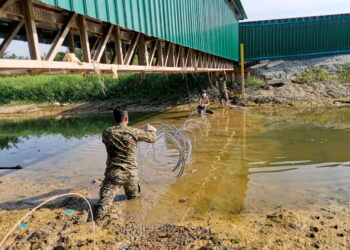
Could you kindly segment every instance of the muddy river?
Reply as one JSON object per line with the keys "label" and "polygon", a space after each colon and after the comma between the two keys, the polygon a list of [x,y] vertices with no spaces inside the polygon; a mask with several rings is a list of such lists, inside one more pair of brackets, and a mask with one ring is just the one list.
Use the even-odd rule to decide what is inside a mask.
{"label": "muddy river", "polygon": [[[206,218],[210,216],[218,216],[223,218],[249,211],[264,211],[281,206],[289,208],[313,209],[329,205],[346,206],[350,205],[350,109],[345,107],[323,109],[319,108],[278,108],[223,110],[216,110],[215,114],[208,117],[207,125],[189,132],[194,146],[191,159],[182,177],[178,178],[170,171],[177,153],[172,144],[165,142],[157,146],[154,152],[144,159],[140,172],[140,177],[143,199],[125,202],[121,191],[115,202],[123,202],[129,212],[136,213],[150,222],[176,223],[191,218]],[[101,141],[101,130],[113,124],[110,115],[94,115],[90,116],[51,117],[32,120],[14,119],[0,119],[0,166],[22,165],[24,170],[0,170],[0,208],[25,204],[35,204],[51,196],[88,187],[91,200],[97,199],[98,185],[91,184],[93,180],[101,178],[104,172],[106,156],[105,148]],[[134,127],[152,121],[162,121],[181,127],[188,118],[188,113],[180,112],[169,112],[158,114],[135,113],[130,115]]]}

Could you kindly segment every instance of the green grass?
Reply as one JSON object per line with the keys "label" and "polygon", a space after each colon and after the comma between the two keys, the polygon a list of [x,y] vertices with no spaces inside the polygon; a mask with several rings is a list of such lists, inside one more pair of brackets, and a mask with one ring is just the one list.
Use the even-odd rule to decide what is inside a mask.
{"label": "green grass", "polygon": [[263,87],[265,85],[265,81],[264,80],[260,78],[255,76],[252,76],[246,80],[246,86],[247,88],[256,89]]}
{"label": "green grass", "polygon": [[194,76],[190,75],[185,76],[177,74],[171,75],[147,74],[142,81],[140,75],[120,75],[116,81],[109,76],[104,76],[105,96],[97,75],[90,75],[86,76],[78,75],[53,75],[49,76],[45,75],[28,76],[8,77],[0,78],[0,104],[7,104],[15,102],[28,102],[32,103],[49,102],[77,102],[103,100],[113,99],[124,100],[134,103],[154,103],[167,102],[186,99],[188,98],[188,91],[192,94],[197,93],[199,89],[207,87],[208,82],[205,76],[198,75]]}
{"label": "green grass", "polygon": [[349,82],[350,80],[350,63],[345,63],[347,64],[342,65],[341,69],[338,71],[338,75],[342,83],[343,82]]}
{"label": "green grass", "polygon": [[329,79],[329,73],[323,69],[319,68],[310,68],[309,71],[304,73],[305,74],[300,75],[295,78],[295,82],[300,84],[316,82],[323,82]]}

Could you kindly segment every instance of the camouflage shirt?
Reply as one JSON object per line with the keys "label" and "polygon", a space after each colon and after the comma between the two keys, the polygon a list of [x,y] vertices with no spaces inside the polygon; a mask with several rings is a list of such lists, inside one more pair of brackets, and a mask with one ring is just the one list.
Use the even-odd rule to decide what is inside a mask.
{"label": "camouflage shirt", "polygon": [[127,170],[137,169],[136,152],[137,142],[145,142],[154,143],[156,140],[156,132],[147,132],[143,130],[135,128],[130,127],[125,125],[117,125],[112,127],[105,129],[102,134],[102,140],[105,145],[108,154],[107,161],[107,169],[111,167],[120,167]]}

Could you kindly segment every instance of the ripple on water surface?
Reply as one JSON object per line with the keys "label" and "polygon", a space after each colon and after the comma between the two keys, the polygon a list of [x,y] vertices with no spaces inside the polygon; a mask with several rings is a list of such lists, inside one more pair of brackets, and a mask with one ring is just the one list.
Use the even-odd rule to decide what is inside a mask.
{"label": "ripple on water surface", "polygon": [[[146,159],[145,163],[140,171],[140,175],[143,198],[140,203],[129,203],[146,218],[151,221],[179,221],[189,217],[203,217],[216,214],[222,216],[238,213],[244,210],[254,210],[259,211],[281,205],[292,208],[309,208],[325,206],[331,202],[337,202],[341,205],[348,204],[349,199],[350,157],[349,151],[350,131],[350,110],[338,108],[324,110],[294,109],[275,109],[217,110],[215,114],[209,117],[209,127],[197,133],[192,158],[183,177],[176,179],[169,172],[176,156],[176,150],[165,142],[160,143],[155,147],[157,159]],[[0,121],[0,166],[23,165],[25,169],[18,171],[4,171],[0,173],[0,202],[31,196],[39,192],[35,185],[60,185],[66,188],[78,188],[90,186],[93,179],[100,178],[104,173],[106,154],[100,136],[102,129],[112,125],[109,116],[72,117],[60,119],[48,118],[18,122],[8,121]],[[174,112],[155,115],[144,119],[138,117],[139,124],[151,121],[164,121],[180,127],[187,118],[187,114]],[[3,192],[4,188],[9,181],[33,183],[25,191],[20,189]]]}

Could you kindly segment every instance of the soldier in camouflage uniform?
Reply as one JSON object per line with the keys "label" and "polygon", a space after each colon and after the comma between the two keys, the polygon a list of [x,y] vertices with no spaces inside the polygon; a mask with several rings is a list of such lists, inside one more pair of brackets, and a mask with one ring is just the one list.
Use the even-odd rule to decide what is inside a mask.
{"label": "soldier in camouflage uniform", "polygon": [[139,185],[137,163],[135,154],[138,141],[139,142],[145,142],[154,143],[156,140],[156,129],[149,124],[146,131],[127,126],[128,122],[128,114],[126,109],[117,107],[114,111],[115,126],[108,128],[103,131],[102,138],[103,143],[105,144],[108,156],[106,166],[105,177],[100,190],[100,198],[96,210],[96,215],[97,219],[101,219],[108,213],[114,198],[118,187],[123,186],[126,195],[128,199],[140,198],[140,189]]}

